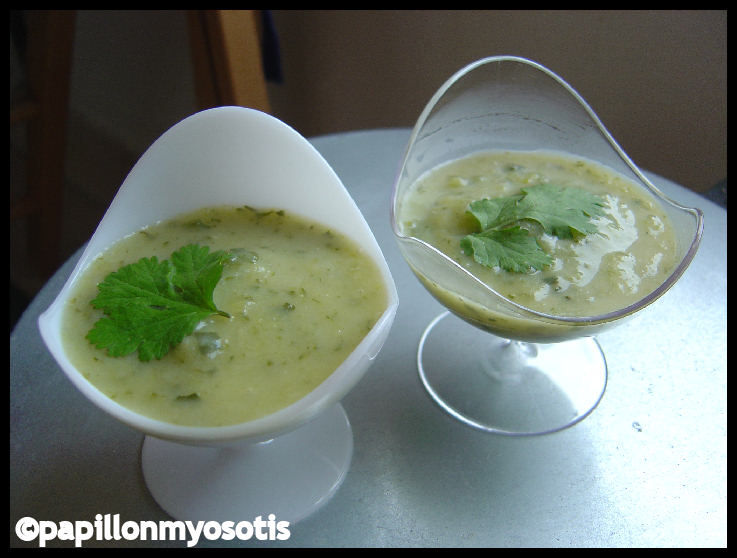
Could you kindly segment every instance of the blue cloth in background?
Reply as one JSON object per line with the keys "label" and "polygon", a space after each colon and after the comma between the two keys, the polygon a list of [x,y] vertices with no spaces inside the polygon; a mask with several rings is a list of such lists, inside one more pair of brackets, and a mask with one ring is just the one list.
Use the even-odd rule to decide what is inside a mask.
{"label": "blue cloth in background", "polygon": [[272,15],[270,10],[261,10],[262,30],[262,58],[264,73],[266,80],[276,83],[282,83],[283,79],[278,38],[274,24]]}

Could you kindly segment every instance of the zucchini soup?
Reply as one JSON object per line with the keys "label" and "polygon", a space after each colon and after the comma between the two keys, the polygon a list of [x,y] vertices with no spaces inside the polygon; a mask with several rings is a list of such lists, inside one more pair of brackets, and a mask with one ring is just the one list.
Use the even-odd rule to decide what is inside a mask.
{"label": "zucchini soup", "polygon": [[[85,269],[63,313],[63,343],[72,363],[96,387],[121,405],[152,418],[180,425],[213,427],[235,424],[259,418],[294,403],[317,387],[346,359],[376,323],[387,306],[388,296],[378,265],[351,240],[321,224],[278,210],[259,210],[245,206],[206,208],[149,226],[115,243]],[[160,266],[191,248],[212,256],[220,274],[211,295],[214,310],[193,323],[193,330],[159,354],[144,356],[142,351],[111,357],[112,350],[101,348],[99,329],[107,314],[93,303],[116,271],[130,274],[135,265]],[[212,277],[209,266],[198,277]],[[146,331],[165,328],[152,323]],[[174,292],[183,288],[175,284]]]}
{"label": "zucchini soup", "polygon": [[[593,161],[555,152],[492,151],[476,153],[431,169],[412,184],[397,206],[397,222],[401,233],[429,243],[507,299],[541,313],[569,317],[593,317],[633,305],[661,285],[677,265],[676,240],[669,218],[653,195],[625,177]],[[515,332],[522,338],[538,326],[530,320],[515,320],[469,302],[415,270],[419,278],[438,299],[458,314],[501,334]]]}

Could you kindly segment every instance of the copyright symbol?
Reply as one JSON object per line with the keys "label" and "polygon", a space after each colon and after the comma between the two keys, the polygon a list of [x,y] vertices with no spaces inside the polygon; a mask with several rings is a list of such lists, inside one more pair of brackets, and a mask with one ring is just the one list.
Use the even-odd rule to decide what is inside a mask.
{"label": "copyright symbol", "polygon": [[16,523],[15,530],[17,537],[24,542],[32,541],[38,536],[39,530],[39,524],[33,517],[23,517]]}

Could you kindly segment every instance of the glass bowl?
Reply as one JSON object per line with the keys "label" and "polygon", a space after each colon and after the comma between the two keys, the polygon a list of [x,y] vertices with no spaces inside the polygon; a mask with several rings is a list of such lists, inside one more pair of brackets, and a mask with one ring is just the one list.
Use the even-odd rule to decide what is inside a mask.
{"label": "glass bowl", "polygon": [[[682,206],[662,194],[623,151],[584,99],[558,75],[531,60],[512,56],[496,56],[475,61],[451,76],[430,99],[413,129],[392,193],[391,224],[402,255],[424,287],[450,311],[433,320],[423,336],[418,351],[418,367],[425,388],[442,408],[465,423],[485,431],[514,435],[550,433],[575,424],[590,413],[604,394],[607,378],[605,359],[593,335],[617,324],[655,301],[674,285],[694,258],[704,228],[701,210]],[[401,203],[414,182],[433,168],[474,153],[493,150],[559,152],[598,162],[636,183],[659,201],[674,225],[679,262],[661,285],[634,303],[598,316],[558,316],[536,311],[506,298],[429,243],[405,233],[400,223]],[[460,348],[475,346],[474,357]]]}

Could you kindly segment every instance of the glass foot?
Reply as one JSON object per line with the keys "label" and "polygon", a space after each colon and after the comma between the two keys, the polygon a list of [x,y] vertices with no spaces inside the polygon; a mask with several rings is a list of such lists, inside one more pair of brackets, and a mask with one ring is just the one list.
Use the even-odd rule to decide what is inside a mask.
{"label": "glass foot", "polygon": [[441,408],[465,424],[487,432],[513,436],[537,435],[555,432],[571,426],[585,418],[596,406],[604,394],[607,380],[607,368],[605,358],[596,340],[588,337],[553,344],[535,344],[504,339],[477,328],[446,311],[431,322],[422,336],[418,351],[418,367],[421,380],[430,395]]}
{"label": "glass foot", "polygon": [[179,444],[147,436],[142,446],[142,469],[147,487],[158,504],[175,519],[197,521],[252,521],[260,515],[265,520],[273,513],[277,521],[287,521],[293,524],[316,511],[334,495],[344,480],[350,465],[353,449],[353,438],[351,426],[341,405],[336,404],[311,421],[295,430],[266,442],[236,444],[220,447],[208,447]]}

